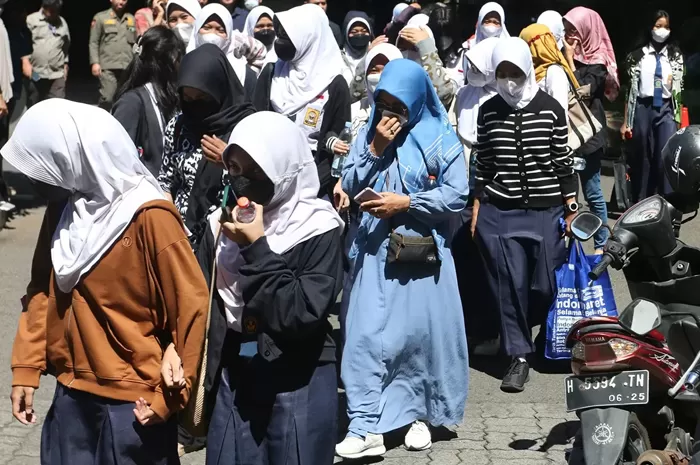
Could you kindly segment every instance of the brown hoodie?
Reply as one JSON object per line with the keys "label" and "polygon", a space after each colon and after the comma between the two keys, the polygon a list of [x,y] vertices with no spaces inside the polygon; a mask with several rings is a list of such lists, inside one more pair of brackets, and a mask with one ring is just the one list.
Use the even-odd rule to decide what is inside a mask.
{"label": "brown hoodie", "polygon": [[[142,396],[162,419],[186,405],[197,374],[203,349],[208,301],[207,285],[184,232],[179,214],[171,203],[159,200],[145,203],[135,214],[131,224],[91,271],[84,276],[70,294],[62,293],[54,281],[50,250],[51,238],[61,216],[62,205],[51,205],[47,208],[33,260],[31,277],[14,344],[12,358],[13,386],[39,387],[39,379],[42,372],[54,374],[63,386],[111,399],[133,403]],[[162,389],[160,372],[163,350],[169,340],[173,341],[183,362],[187,386],[176,395],[165,395]]]}

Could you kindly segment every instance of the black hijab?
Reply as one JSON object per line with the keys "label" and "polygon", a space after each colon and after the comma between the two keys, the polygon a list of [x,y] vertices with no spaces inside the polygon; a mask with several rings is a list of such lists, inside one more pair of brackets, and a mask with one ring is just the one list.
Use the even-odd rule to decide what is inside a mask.
{"label": "black hijab", "polygon": [[251,104],[246,101],[244,89],[225,55],[217,46],[210,44],[204,44],[186,55],[182,60],[179,73],[178,88],[181,98],[184,86],[194,88],[210,96],[216,103],[217,111],[209,116],[202,118],[195,114],[189,114],[184,100],[182,103],[184,123],[187,128],[200,136],[207,135],[214,135],[226,141],[236,124],[255,111]]}
{"label": "black hijab", "polygon": [[[181,96],[184,87],[192,87],[206,94],[215,101],[211,108],[217,107],[216,113],[202,118],[187,112],[187,105],[183,105],[183,123],[187,130],[200,138],[205,135],[214,135],[227,142],[235,126],[242,120],[255,112],[254,106],[245,99],[244,89],[232,68],[225,54],[213,44],[204,44],[184,57],[180,66],[178,88]],[[223,167],[202,158],[198,166],[188,203],[187,213],[184,222],[192,234],[190,240],[195,252],[207,229],[207,217],[213,206],[218,206],[219,197],[223,189]]]}

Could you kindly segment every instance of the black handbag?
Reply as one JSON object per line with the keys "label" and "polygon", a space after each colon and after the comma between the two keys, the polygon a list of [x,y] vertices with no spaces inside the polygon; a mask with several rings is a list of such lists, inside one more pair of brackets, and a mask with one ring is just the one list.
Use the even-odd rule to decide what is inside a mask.
{"label": "black handbag", "polygon": [[433,236],[424,237],[420,236],[405,236],[395,232],[391,232],[390,237],[387,259],[388,263],[410,263],[415,264],[438,265],[440,261],[437,246]]}

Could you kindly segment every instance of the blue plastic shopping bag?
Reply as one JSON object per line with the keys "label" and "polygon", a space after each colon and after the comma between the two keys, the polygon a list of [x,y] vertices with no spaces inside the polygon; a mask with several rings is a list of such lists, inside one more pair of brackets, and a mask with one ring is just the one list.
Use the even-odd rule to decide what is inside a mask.
{"label": "blue plastic shopping bag", "polygon": [[557,294],[548,314],[547,323],[545,356],[550,359],[560,360],[571,358],[571,351],[566,346],[566,338],[573,325],[582,318],[601,316],[618,316],[611,281],[607,271],[597,280],[589,284],[588,272],[598,264],[602,257],[598,255],[586,256],[579,241],[572,239],[570,245],[568,261],[556,270]]}

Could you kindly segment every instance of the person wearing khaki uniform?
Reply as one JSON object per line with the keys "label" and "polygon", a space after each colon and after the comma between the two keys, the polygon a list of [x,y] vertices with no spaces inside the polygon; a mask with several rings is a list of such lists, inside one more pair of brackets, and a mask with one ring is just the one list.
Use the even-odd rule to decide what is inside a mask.
{"label": "person wearing khaki uniform", "polygon": [[41,10],[27,16],[26,24],[32,36],[33,52],[30,59],[32,71],[28,105],[30,106],[49,98],[65,98],[66,92],[66,80],[68,72],[69,54],[71,39],[68,26],[64,18],[59,15],[62,5],[62,0],[43,0]]}
{"label": "person wearing khaki uniform", "polygon": [[92,69],[92,74],[100,79],[100,97],[99,106],[107,110],[111,109],[116,91],[122,74],[133,59],[133,47],[136,39],[135,16],[125,12],[127,0],[111,0],[112,8],[95,15],[92,22],[89,46]]}

